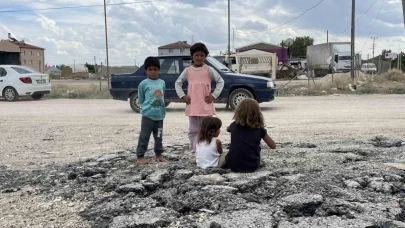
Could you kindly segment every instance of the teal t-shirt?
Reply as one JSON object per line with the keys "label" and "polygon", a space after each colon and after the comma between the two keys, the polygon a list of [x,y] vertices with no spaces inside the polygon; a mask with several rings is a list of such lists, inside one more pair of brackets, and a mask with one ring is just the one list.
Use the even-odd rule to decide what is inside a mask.
{"label": "teal t-shirt", "polygon": [[144,80],[139,84],[138,89],[138,98],[140,103],[142,107],[141,112],[142,115],[149,118],[153,120],[164,120],[166,112],[165,107],[164,97],[165,89],[165,82],[160,79],[152,80],[148,78]]}

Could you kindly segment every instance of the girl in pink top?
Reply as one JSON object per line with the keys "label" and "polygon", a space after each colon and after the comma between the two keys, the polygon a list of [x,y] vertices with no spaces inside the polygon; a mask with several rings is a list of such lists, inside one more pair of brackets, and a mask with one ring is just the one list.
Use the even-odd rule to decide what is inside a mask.
{"label": "girl in pink top", "polygon": [[[184,70],[176,81],[175,88],[178,95],[187,104],[185,113],[189,118],[189,132],[188,134],[190,142],[190,151],[195,152],[198,134],[200,127],[200,122],[203,117],[215,115],[215,108],[213,102],[220,94],[224,86],[224,81],[217,71],[211,67],[204,64],[205,59],[209,53],[207,47],[202,43],[195,43],[190,49],[193,65],[188,67]],[[185,94],[182,88],[184,81],[188,82],[187,94]],[[216,87],[213,93],[211,93],[211,83],[213,79],[216,83]]]}

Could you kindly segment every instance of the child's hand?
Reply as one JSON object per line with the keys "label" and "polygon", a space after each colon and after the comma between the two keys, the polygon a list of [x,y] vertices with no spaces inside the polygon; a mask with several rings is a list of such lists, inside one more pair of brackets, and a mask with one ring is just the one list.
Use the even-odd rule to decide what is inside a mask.
{"label": "child's hand", "polygon": [[184,102],[185,100],[185,102],[188,106],[191,102],[191,100],[190,96],[186,95],[181,98]]}
{"label": "child's hand", "polygon": [[211,94],[210,96],[206,96],[205,98],[205,102],[208,104],[212,103],[215,99]]}

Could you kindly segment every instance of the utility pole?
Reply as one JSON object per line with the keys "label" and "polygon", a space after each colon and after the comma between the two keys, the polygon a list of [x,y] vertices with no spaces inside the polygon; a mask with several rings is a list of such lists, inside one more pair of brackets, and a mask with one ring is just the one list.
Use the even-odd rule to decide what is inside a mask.
{"label": "utility pole", "polygon": [[73,73],[75,73],[75,60],[74,60]]}
{"label": "utility pole", "polygon": [[233,39],[232,50],[236,49],[234,47],[234,45],[235,31],[233,28]]}
{"label": "utility pole", "polygon": [[400,70],[401,70],[401,58],[400,47],[400,43],[398,48],[397,63],[397,69]]}
{"label": "utility pole", "polygon": [[328,33],[328,29],[327,32],[327,44],[328,42],[328,37],[329,39]]}
{"label": "utility pole", "polygon": [[99,78],[100,88],[100,92],[102,89],[102,80],[103,68],[103,64],[101,61],[100,68],[100,74]]}
{"label": "utility pole", "polygon": [[97,75],[97,67],[96,56],[94,56],[94,75]]}
{"label": "utility pole", "polygon": [[377,37],[371,37],[372,40],[373,38],[373,43],[372,47],[373,51],[373,58],[374,60],[374,56],[375,44],[375,40],[379,38]]}
{"label": "utility pole", "polygon": [[95,62],[94,67],[94,73],[97,74],[97,70],[96,67],[97,65],[96,60],[96,56],[94,56],[94,64]]}
{"label": "utility pole", "polygon": [[354,79],[354,75],[355,77],[354,70],[354,65],[355,45],[355,0],[352,0],[352,4],[351,21],[351,76],[352,82]]}
{"label": "utility pole", "polygon": [[136,63],[136,59],[134,59],[135,69],[135,71],[137,66]]}
{"label": "utility pole", "polygon": [[228,68],[232,69],[231,62],[232,64],[230,56],[231,55],[230,50],[230,0],[228,0]]}
{"label": "utility pole", "polygon": [[107,67],[106,71],[107,75],[106,74],[108,85],[108,89],[110,89],[110,80],[109,69],[109,65],[108,44],[108,37],[107,22],[106,1],[107,0],[104,0],[104,11],[105,27],[105,35],[106,51],[106,63]]}

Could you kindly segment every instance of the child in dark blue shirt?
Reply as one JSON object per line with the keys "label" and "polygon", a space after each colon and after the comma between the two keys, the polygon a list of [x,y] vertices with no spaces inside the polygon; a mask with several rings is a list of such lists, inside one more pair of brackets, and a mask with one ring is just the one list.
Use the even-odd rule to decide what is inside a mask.
{"label": "child in dark blue shirt", "polygon": [[253,99],[243,99],[235,111],[234,122],[226,130],[231,133],[231,141],[229,151],[226,157],[224,168],[228,168],[235,172],[253,172],[257,170],[260,164],[260,154],[261,150],[260,143],[262,138],[271,149],[276,149],[276,144],[267,133],[264,123],[264,119],[258,103]]}

